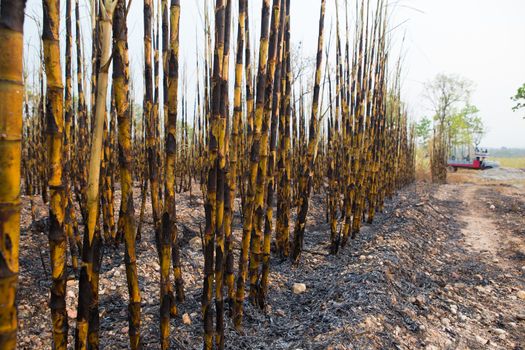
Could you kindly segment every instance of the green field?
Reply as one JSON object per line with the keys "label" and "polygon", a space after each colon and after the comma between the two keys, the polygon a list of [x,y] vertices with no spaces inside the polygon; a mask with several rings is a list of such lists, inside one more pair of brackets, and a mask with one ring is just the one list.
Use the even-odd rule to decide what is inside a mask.
{"label": "green field", "polygon": [[500,166],[510,168],[525,168],[525,157],[491,157],[490,160],[493,161],[499,162]]}

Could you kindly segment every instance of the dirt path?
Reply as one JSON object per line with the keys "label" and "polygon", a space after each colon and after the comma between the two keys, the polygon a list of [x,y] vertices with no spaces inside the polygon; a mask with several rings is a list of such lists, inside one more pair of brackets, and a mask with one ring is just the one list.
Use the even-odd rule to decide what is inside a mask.
{"label": "dirt path", "polygon": [[508,235],[500,228],[498,228],[491,217],[493,215],[489,211],[491,207],[487,208],[481,204],[478,195],[482,187],[477,185],[458,186],[461,200],[464,204],[464,210],[462,211],[461,220],[465,222],[467,226],[462,229],[462,233],[465,237],[465,244],[468,249],[476,253],[480,253],[494,264],[505,266],[506,259],[500,260],[500,250],[502,244],[505,244]]}
{"label": "dirt path", "polygon": [[[516,190],[510,195],[507,184],[487,184],[483,185],[467,183],[441,186],[434,195],[438,199],[448,203],[446,207],[453,210],[453,216],[448,218],[450,222],[442,222],[449,233],[447,244],[442,253],[452,267],[449,281],[440,292],[446,295],[448,314],[435,310],[435,315],[440,316],[446,332],[454,334],[455,343],[450,343],[450,337],[445,337],[436,324],[430,325],[429,341],[438,344],[434,348],[467,349],[522,349],[525,341],[524,313],[524,262],[521,256],[516,257],[516,251],[521,251],[525,238],[524,232],[513,231],[509,222],[523,223],[524,197],[522,190]],[[460,226],[459,235],[454,236],[451,221]]]}

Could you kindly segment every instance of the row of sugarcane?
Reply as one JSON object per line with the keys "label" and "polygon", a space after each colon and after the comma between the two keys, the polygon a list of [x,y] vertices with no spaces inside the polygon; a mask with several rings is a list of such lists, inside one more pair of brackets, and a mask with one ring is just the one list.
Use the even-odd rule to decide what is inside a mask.
{"label": "row of sugarcane", "polygon": [[444,120],[441,117],[435,124],[433,131],[433,136],[429,145],[430,151],[430,166],[432,182],[435,183],[446,183],[448,168],[448,156],[450,148],[450,144],[448,134]]}
{"label": "row of sugarcane", "polygon": [[[377,210],[382,211],[385,199],[414,180],[414,133],[400,96],[400,63],[392,75],[387,6],[386,1],[357,0],[355,29],[350,31],[348,3],[344,2],[345,25],[340,24],[340,7],[336,0],[335,60],[330,60],[331,34],[325,46],[325,0],[320,0],[319,33],[312,86],[305,86],[293,70],[290,0],[262,0],[257,63],[250,40],[249,0],[237,0],[237,22],[233,21],[234,0],[214,0],[214,18],[210,17],[208,1],[204,0],[204,60],[196,59],[198,75],[192,120],[185,73],[179,78],[179,42],[181,7],[179,0],[144,0],[144,97],[142,107],[134,103],[128,51],[127,18],[130,3],[123,0],[92,0],[91,100],[85,98],[88,68],[85,62],[78,0],[66,0],[66,15],[61,17],[59,0],[43,0],[43,11],[41,59],[44,67],[36,75],[37,87],[20,89],[29,78],[22,68],[24,1],[1,0],[0,45],[10,45],[10,54],[0,60],[0,95],[6,103],[0,107],[0,183],[4,183],[0,189],[0,299],[5,301],[0,308],[0,349],[15,349],[17,323],[15,299],[17,283],[21,184],[32,205],[38,194],[49,207],[49,243],[52,279],[50,304],[54,349],[66,349],[69,332],[65,301],[69,259],[80,280],[74,349],[100,348],[98,297],[100,270],[105,247],[123,244],[129,297],[128,313],[130,349],[142,349],[141,322],[141,299],[137,268],[137,243],[142,237],[147,201],[151,202],[154,239],[160,267],[160,324],[161,349],[170,349],[170,319],[177,315],[177,303],[185,302],[184,285],[177,228],[176,193],[194,191],[193,184],[198,184],[204,200],[205,227],[203,234],[204,271],[202,309],[205,349],[225,348],[225,314],[231,315],[235,329],[241,330],[246,293],[250,302],[265,311],[269,289],[270,263],[272,256],[301,264],[311,194],[316,193],[326,198],[327,241],[330,254],[336,254],[359,232],[363,219],[371,223]],[[239,203],[242,220],[239,254],[234,253],[235,203]],[[65,82],[62,78],[59,26],[62,17],[66,18],[65,45]],[[121,198],[117,216],[114,205],[119,183]],[[133,188],[140,187],[136,216]],[[237,25],[236,44],[232,44],[233,22]],[[184,90],[179,104],[179,79]],[[76,56],[76,79],[71,61]],[[109,111],[106,104],[109,92],[111,102]],[[296,208],[295,223],[291,211]]]}

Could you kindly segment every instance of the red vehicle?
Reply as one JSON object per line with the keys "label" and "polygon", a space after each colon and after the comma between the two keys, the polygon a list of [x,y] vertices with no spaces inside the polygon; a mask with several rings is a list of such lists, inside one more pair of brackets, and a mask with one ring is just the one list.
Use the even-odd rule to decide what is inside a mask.
{"label": "red vehicle", "polygon": [[453,156],[448,162],[448,168],[452,171],[457,171],[458,168],[468,169],[481,170],[492,168],[493,166],[487,163],[486,159],[489,155],[487,150],[480,150],[476,149],[475,156],[473,160],[470,159],[470,156],[467,156],[460,160]]}

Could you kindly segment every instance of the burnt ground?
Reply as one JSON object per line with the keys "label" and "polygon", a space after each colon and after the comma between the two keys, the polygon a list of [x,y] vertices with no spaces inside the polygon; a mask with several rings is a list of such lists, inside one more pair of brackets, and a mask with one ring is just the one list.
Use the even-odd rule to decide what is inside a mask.
{"label": "burnt ground", "polygon": [[[299,267],[272,258],[267,311],[263,313],[246,302],[243,334],[233,331],[227,316],[226,345],[231,349],[523,349],[525,343],[525,190],[517,185],[464,183],[436,186],[420,183],[404,189],[388,202],[373,224],[364,226],[359,236],[337,256],[328,255],[329,228],[324,219],[324,200],[318,194],[312,200],[305,241],[305,249]],[[18,297],[20,328],[18,335],[20,349],[51,349],[51,320],[47,304],[50,286],[48,240],[43,231],[47,208],[39,201],[35,203],[37,224],[32,227],[28,197],[24,201],[20,259],[20,283]],[[186,301],[179,306],[179,316],[172,320],[172,349],[198,349],[202,347],[202,319],[200,315],[203,258],[199,238],[199,226],[204,226],[202,199],[185,194],[178,196],[178,216],[186,294]],[[105,249],[100,286],[101,344],[104,349],[127,349],[127,289],[122,247],[118,250],[110,248]],[[159,271],[150,216],[147,210],[142,242],[137,247],[140,284],[142,295],[142,335],[145,349],[158,349]],[[67,298],[71,344],[75,324],[78,282],[73,279],[68,282]],[[303,294],[292,294],[293,283],[305,283],[307,288]],[[183,324],[181,317],[185,312],[191,317],[191,325]],[[240,238],[240,229],[235,230],[237,252]]]}

